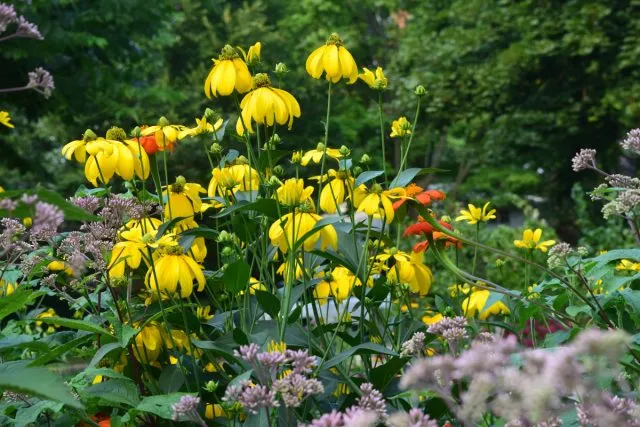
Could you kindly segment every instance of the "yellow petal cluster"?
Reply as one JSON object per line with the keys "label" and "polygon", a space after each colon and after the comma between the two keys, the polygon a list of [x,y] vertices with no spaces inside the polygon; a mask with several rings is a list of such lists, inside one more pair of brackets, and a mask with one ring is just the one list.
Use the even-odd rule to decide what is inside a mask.
{"label": "yellow petal cluster", "polygon": [[[286,214],[281,218],[273,223],[269,230],[269,237],[273,245],[278,247],[283,252],[287,252],[290,246],[295,244],[307,233],[313,229],[317,222],[321,220],[321,216],[314,213],[297,211]],[[309,251],[313,249],[319,241],[322,251],[330,246],[337,250],[338,237],[335,228],[331,225],[326,225],[306,239],[303,244],[304,250]]]}
{"label": "yellow petal cluster", "polygon": [[0,124],[10,128],[14,128],[14,124],[10,123],[11,118],[9,113],[6,111],[0,111]]}
{"label": "yellow petal cluster", "polygon": [[317,284],[314,290],[314,296],[322,306],[326,303],[329,297],[331,297],[338,303],[339,303],[345,300],[351,295],[353,286],[361,286],[361,281],[349,270],[341,265],[333,269],[322,281]]}
{"label": "yellow petal cluster", "polygon": [[354,83],[358,77],[358,69],[356,63],[351,54],[343,45],[343,41],[337,33],[333,33],[329,37],[326,44],[314,50],[308,57],[306,61],[306,70],[309,75],[318,80],[325,73],[325,78],[335,84],[342,79],[347,79],[349,83]]}
{"label": "yellow petal cluster", "polygon": [[242,110],[241,114],[236,123],[236,130],[239,135],[243,135],[246,126],[249,132],[253,134],[252,122],[262,125],[272,126],[276,123],[282,125],[286,124],[290,130],[293,124],[293,118],[301,116],[301,110],[298,102],[290,93],[281,89],[271,87],[269,77],[265,74],[261,73],[254,76],[254,89],[246,95],[245,95],[240,104]]}
{"label": "yellow petal cluster", "polygon": [[[212,178],[209,183],[207,193],[209,197],[218,197],[227,200],[238,192],[258,191],[260,181],[258,172],[246,164],[236,164],[222,168],[214,168],[212,171]],[[214,202],[214,207],[219,207],[223,205],[218,202]]]}
{"label": "yellow petal cluster", "polygon": [[554,245],[557,241],[553,240],[540,241],[542,236],[542,230],[539,228],[535,230],[529,229],[524,230],[522,240],[515,240],[514,245],[519,248],[530,249],[537,249],[541,251],[546,253],[549,247]]}
{"label": "yellow petal cluster", "polygon": [[392,122],[390,137],[393,138],[399,137],[403,137],[411,134],[411,125],[409,121],[403,116]]}
{"label": "yellow petal cluster", "polygon": [[315,189],[311,186],[304,187],[304,180],[302,179],[291,178],[286,180],[276,191],[276,197],[279,203],[288,206],[298,206],[304,203],[311,202],[311,195]]}
{"label": "yellow petal cluster", "polygon": [[473,204],[468,204],[468,210],[461,210],[459,215],[456,219],[456,221],[467,221],[468,224],[475,224],[479,222],[486,222],[497,217],[495,215],[496,210],[494,209],[488,210],[490,202],[487,202],[482,208],[474,206]]}
{"label": "yellow petal cluster", "polygon": [[339,205],[343,203],[347,197],[352,195],[355,182],[355,180],[348,171],[329,169],[323,180],[331,179],[328,184],[323,186],[320,195],[320,200],[319,204],[321,209],[327,213],[336,213]]}
{"label": "yellow petal cluster", "polygon": [[322,161],[322,159],[325,155],[330,158],[337,160],[343,157],[339,149],[336,149],[327,147],[322,143],[317,143],[316,149],[308,151],[302,155],[300,162],[301,166],[307,166],[311,162],[318,164]]}
{"label": "yellow petal cluster", "polygon": [[509,308],[501,301],[496,301],[488,307],[485,307],[490,295],[490,291],[488,290],[475,288],[470,295],[462,301],[462,308],[465,315],[469,317],[473,317],[477,315],[480,320],[485,320],[492,315],[509,314],[510,312]]}
{"label": "yellow petal cluster", "polygon": [[222,50],[218,59],[213,59],[214,65],[204,83],[204,90],[205,94],[209,99],[213,95],[214,97],[231,95],[235,89],[238,93],[242,94],[248,92],[252,86],[252,78],[246,63],[240,57],[235,49],[227,44]]}
{"label": "yellow petal cluster", "polygon": [[405,190],[399,187],[388,190],[383,190],[379,184],[373,184],[369,189],[363,184],[354,190],[354,204],[359,212],[363,212],[368,216],[377,219],[383,220],[388,224],[393,221],[395,214],[393,207],[392,199],[396,199],[405,197]]}
{"label": "yellow petal cluster", "polygon": [[[154,259],[154,268],[150,268],[147,273],[145,279],[146,286],[154,292],[169,295],[173,295],[177,293],[183,298],[187,298],[192,294],[194,281],[198,286],[197,291],[201,292],[204,288],[206,281],[202,271],[203,267],[197,263],[194,259],[187,255],[173,250]],[[177,247],[181,252],[181,247]]]}
{"label": "yellow petal cluster", "polygon": [[368,85],[371,89],[378,90],[383,90],[387,88],[388,84],[388,80],[384,74],[382,68],[378,66],[374,72],[368,69],[363,67],[363,72],[357,76]]}
{"label": "yellow petal cluster", "polygon": [[[427,295],[431,288],[433,280],[432,270],[423,263],[423,252],[411,252],[411,255],[404,252],[391,249],[395,263],[387,272],[387,279],[392,283],[401,283],[408,284],[412,292],[417,293],[422,296]],[[389,250],[385,250],[385,254],[389,254]],[[383,259],[386,257],[382,256],[377,259]]]}
{"label": "yellow petal cluster", "polygon": [[170,185],[168,193],[166,186],[163,192],[163,198],[168,199],[168,203],[165,204],[163,213],[167,219],[182,217],[192,217],[202,210],[202,202],[200,197],[200,193],[206,193],[206,190],[199,183],[187,183],[183,177],[178,176],[175,183]]}

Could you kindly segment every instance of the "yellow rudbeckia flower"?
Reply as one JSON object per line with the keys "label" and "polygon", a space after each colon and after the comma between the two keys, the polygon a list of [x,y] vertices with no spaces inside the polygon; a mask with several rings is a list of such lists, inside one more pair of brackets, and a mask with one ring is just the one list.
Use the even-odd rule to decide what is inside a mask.
{"label": "yellow rudbeckia flower", "polygon": [[358,75],[358,79],[359,78],[367,84],[371,89],[378,90],[383,90],[387,88],[388,84],[388,80],[384,74],[382,68],[378,66],[374,72],[368,69],[363,67],[363,72]]}
{"label": "yellow rudbeckia flower", "polygon": [[192,217],[197,213],[201,212],[202,208],[202,202],[199,193],[206,193],[206,191],[200,184],[194,183],[187,183],[185,177],[178,176],[175,183],[169,186],[168,196],[167,193],[167,188],[164,186],[163,198],[169,198],[167,203],[164,207],[165,218],[170,219],[180,217]]}
{"label": "yellow rudbeckia flower", "polygon": [[351,54],[344,46],[343,41],[337,33],[333,33],[328,38],[325,44],[312,52],[306,60],[306,71],[312,78],[319,79],[324,72],[326,79],[336,84],[341,78],[348,79],[348,83],[354,83],[358,77],[358,68]]}
{"label": "yellow rudbeckia flower", "polygon": [[207,78],[204,84],[205,95],[210,99],[212,94],[215,98],[219,95],[223,96],[227,96],[233,93],[234,89],[241,94],[248,92],[252,86],[252,79],[246,63],[242,59],[236,50],[229,45],[225,45],[220,54],[218,59],[213,59],[214,65]]}
{"label": "yellow rudbeckia flower", "polygon": [[[258,191],[260,181],[258,171],[245,164],[237,164],[221,168],[214,168],[212,171],[212,178],[209,183],[207,192],[209,197],[220,197],[226,199],[238,192]],[[214,207],[219,207],[223,204],[214,201]]]}
{"label": "yellow rudbeckia flower", "polygon": [[[313,229],[317,222],[321,220],[321,216],[311,212],[304,212],[299,210],[284,215],[281,219],[275,221],[271,226],[269,230],[269,237],[273,245],[278,247],[283,252],[287,252],[290,246],[295,244],[307,233]],[[312,250],[319,241],[322,251],[330,246],[337,250],[338,239],[335,228],[331,225],[326,225],[304,241],[303,246],[306,252]]]}
{"label": "yellow rudbeckia flower", "polygon": [[5,296],[11,295],[17,288],[18,285],[15,283],[10,283],[3,281],[5,280],[0,279],[0,297]]}
{"label": "yellow rudbeckia flower", "polygon": [[0,111],[0,124],[10,128],[14,128],[14,124],[10,123],[11,118],[9,113],[6,111]]}
{"label": "yellow rudbeckia flower", "polygon": [[192,294],[194,280],[198,285],[197,291],[201,292],[204,288],[206,281],[202,271],[203,267],[197,263],[194,259],[183,253],[181,246],[175,246],[173,250],[170,250],[154,259],[154,268],[150,268],[147,273],[145,279],[146,286],[156,292],[160,291],[161,294],[172,295],[178,292],[180,297],[187,298]]}
{"label": "yellow rudbeckia flower", "polygon": [[621,270],[634,271],[640,271],[640,263],[636,262],[631,262],[633,261],[626,259],[622,259],[616,266],[616,270],[623,271]]}
{"label": "yellow rudbeckia flower", "polygon": [[411,134],[411,123],[403,116],[392,122],[390,137],[393,138],[399,137],[403,137]]}
{"label": "yellow rudbeckia flower", "polygon": [[164,115],[158,121],[157,125],[145,127],[141,132],[141,136],[145,136],[154,135],[158,150],[163,151],[168,148],[171,151],[173,151],[173,147],[176,141],[180,140],[189,135],[188,129],[182,125],[171,125]]}
{"label": "yellow rudbeckia flower", "polygon": [[163,339],[162,332],[158,324],[152,321],[147,324],[136,336],[134,340],[134,355],[140,362],[148,364],[156,361],[159,357],[162,349]]}
{"label": "yellow rudbeckia flower", "polygon": [[252,65],[260,61],[261,55],[261,42],[257,42],[253,45],[251,45],[246,53],[242,48],[237,48],[242,52],[244,59],[246,63]]}
{"label": "yellow rudbeckia flower", "polygon": [[330,158],[337,160],[343,157],[339,149],[337,149],[326,147],[326,150],[324,143],[317,143],[316,149],[307,151],[302,157],[300,163],[303,166],[307,166],[311,161],[315,164],[319,164],[324,156],[325,155]]}
{"label": "yellow rudbeckia flower", "polygon": [[339,303],[347,299],[351,294],[353,286],[361,286],[361,281],[349,270],[342,266],[338,266],[325,276],[322,281],[317,284],[314,290],[314,296],[322,306],[326,303],[329,297],[331,297],[338,303]]}
{"label": "yellow rudbeckia flower", "polygon": [[355,180],[351,175],[350,171],[329,169],[326,175],[322,176],[322,181],[330,180],[329,184],[323,186],[321,191],[319,204],[321,209],[327,213],[335,213],[337,210],[339,205],[343,203],[348,196],[351,197],[354,188]]}
{"label": "yellow rudbeckia flower", "polygon": [[144,235],[141,227],[134,227],[134,228],[120,232],[119,236],[122,240],[116,243],[113,247],[111,253],[111,259],[108,266],[109,276],[111,278],[123,277],[125,274],[125,265],[134,270],[139,267],[142,260],[142,253],[145,252],[146,246],[143,240]]}
{"label": "yellow rudbeckia flower", "polygon": [[311,186],[304,187],[304,180],[302,179],[291,178],[286,180],[276,191],[276,196],[279,203],[290,207],[298,206],[304,203],[312,202],[311,195],[315,189]]}
{"label": "yellow rudbeckia flower", "polygon": [[199,135],[205,133],[213,133],[218,131],[222,126],[224,122],[223,118],[219,118],[214,124],[208,123],[207,117],[203,116],[201,119],[195,118],[196,126],[192,128],[186,128],[178,132],[177,140],[180,140],[186,137],[190,137]]}
{"label": "yellow rudbeckia flower", "polygon": [[392,283],[404,283],[409,285],[412,292],[417,293],[422,296],[426,295],[430,291],[433,280],[432,270],[423,263],[423,252],[411,252],[411,254],[398,250],[394,248],[384,249],[384,253],[375,257],[377,261],[385,262],[392,257],[395,262],[387,272],[387,279]]}
{"label": "yellow rudbeckia flower", "polygon": [[547,253],[548,247],[553,246],[557,241],[553,240],[540,241],[542,234],[542,230],[539,228],[535,230],[529,229],[524,230],[523,235],[523,240],[514,240],[514,245],[519,248],[532,249],[537,249],[541,251]]}
{"label": "yellow rudbeckia flower", "polygon": [[301,112],[300,107],[296,99],[288,92],[277,88],[271,87],[271,82],[267,74],[259,73],[254,76],[254,89],[246,95],[245,95],[240,104],[242,110],[236,124],[236,130],[239,135],[243,135],[245,125],[248,129],[249,133],[253,133],[253,129],[250,123],[253,121],[258,124],[272,126],[276,123],[283,125],[287,124],[290,130],[292,127],[294,117],[301,117]]}
{"label": "yellow rudbeckia flower", "polygon": [[87,143],[98,138],[95,133],[91,129],[87,129],[84,134],[82,139],[72,141],[64,145],[61,151],[63,156],[68,160],[74,158],[80,163],[84,163],[86,160],[86,147]]}
{"label": "yellow rudbeckia flower", "polygon": [[474,317],[477,313],[479,320],[485,320],[492,315],[507,314],[511,313],[509,309],[502,301],[497,301],[487,308],[485,306],[490,296],[490,291],[483,289],[476,289],[462,301],[462,307],[464,314],[468,317]]}
{"label": "yellow rudbeckia flower", "polygon": [[[196,237],[193,242],[188,252],[198,263],[204,262],[207,254],[207,249],[204,237]],[[192,218],[188,218],[181,221],[176,225],[175,232],[178,233],[199,227],[198,223]]]}
{"label": "yellow rudbeckia flower", "polygon": [[468,204],[468,210],[461,210],[459,215],[456,219],[456,221],[466,221],[470,224],[475,224],[479,222],[486,222],[497,217],[495,215],[496,210],[494,209],[488,210],[490,202],[487,202],[482,208],[476,207],[472,204]]}
{"label": "yellow rudbeckia flower", "polygon": [[224,417],[226,413],[220,404],[206,404],[205,411],[205,418],[211,420],[216,419],[214,418]]}
{"label": "yellow rudbeckia flower", "polygon": [[388,190],[383,190],[379,184],[375,183],[369,189],[363,184],[358,187],[354,190],[354,204],[359,212],[363,212],[367,215],[376,219],[383,219],[388,224],[392,222],[395,215],[391,199],[401,198],[405,196],[405,190],[402,188],[395,188]]}

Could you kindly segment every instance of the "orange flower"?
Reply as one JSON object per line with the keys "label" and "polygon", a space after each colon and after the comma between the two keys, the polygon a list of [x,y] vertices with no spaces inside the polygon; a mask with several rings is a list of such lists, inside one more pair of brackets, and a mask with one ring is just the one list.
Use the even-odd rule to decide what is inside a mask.
{"label": "orange flower", "polygon": [[155,154],[159,149],[158,144],[157,144],[155,135],[150,135],[146,136],[139,137],[139,141],[142,147],[148,155]]}
{"label": "orange flower", "polygon": [[443,200],[446,198],[446,194],[444,192],[437,190],[425,190],[421,187],[413,183],[405,188],[407,198],[402,199],[398,200],[393,203],[393,209],[396,210],[400,208],[408,199],[412,199],[417,201],[423,205],[429,205],[432,201]]}
{"label": "orange flower", "polygon": [[[407,227],[402,235],[405,237],[411,235],[431,235],[433,240],[446,240],[445,245],[445,249],[454,244],[457,248],[462,248],[462,243],[457,239],[435,229],[433,225],[425,221],[422,217],[418,217],[418,222]],[[423,252],[429,247],[429,240],[425,240],[415,244],[413,248],[413,252]],[[450,230],[454,229],[449,223],[442,221],[437,222],[442,226]]]}

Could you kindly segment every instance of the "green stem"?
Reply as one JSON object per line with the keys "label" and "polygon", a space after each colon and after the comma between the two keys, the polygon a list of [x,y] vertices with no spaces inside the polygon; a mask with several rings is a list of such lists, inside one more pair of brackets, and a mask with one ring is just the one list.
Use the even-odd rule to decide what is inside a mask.
{"label": "green stem", "polygon": [[325,125],[324,146],[322,159],[321,164],[320,178],[318,195],[317,196],[317,202],[318,207],[320,202],[320,195],[322,191],[323,182],[322,181],[322,177],[324,173],[326,158],[326,153],[328,141],[329,129],[330,114],[331,106],[331,93],[332,85],[331,81],[328,81],[327,102],[326,114]]}
{"label": "green stem", "polygon": [[385,184],[385,186],[388,186],[388,179],[386,165],[385,143],[384,128],[383,120],[382,99],[382,91],[378,91],[378,109],[379,115],[380,133],[382,156],[382,162]]}
{"label": "green stem", "polygon": [[418,98],[418,101],[414,118],[411,134],[409,138],[409,141],[406,148],[404,156],[402,158],[399,171],[398,173],[401,173],[403,171],[411,145],[413,138],[415,134],[415,130],[418,119],[421,105],[421,98]]}

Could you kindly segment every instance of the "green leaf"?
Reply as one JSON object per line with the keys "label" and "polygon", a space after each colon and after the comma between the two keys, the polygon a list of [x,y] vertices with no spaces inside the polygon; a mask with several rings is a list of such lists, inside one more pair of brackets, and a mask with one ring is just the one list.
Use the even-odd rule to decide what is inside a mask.
{"label": "green leaf", "polygon": [[238,293],[247,289],[250,277],[250,268],[246,261],[242,260],[238,260],[233,263],[228,265],[224,272],[223,281],[228,291],[234,293]]}
{"label": "green leaf", "polygon": [[5,317],[14,313],[24,308],[37,298],[45,294],[44,290],[35,292],[25,287],[19,286],[12,294],[4,296],[0,299],[0,321],[4,319]]}
{"label": "green leaf", "polygon": [[71,395],[61,379],[47,369],[39,367],[27,367],[22,363],[18,364],[14,363],[5,363],[0,365],[0,390],[7,390],[37,396],[49,400],[65,404],[78,409],[83,409],[82,404]]}
{"label": "green leaf", "polygon": [[0,339],[0,352],[7,350],[18,348],[29,348],[35,350],[44,351],[48,351],[48,345],[45,343],[38,340],[36,336],[30,335],[10,335]]}
{"label": "green leaf", "polygon": [[161,224],[158,228],[156,234],[156,239],[160,238],[168,230],[172,229],[181,221],[187,218],[188,217],[175,217],[177,218],[172,218],[172,219]]}
{"label": "green leaf", "polygon": [[84,397],[89,398],[96,398],[102,401],[112,404],[129,406],[134,407],[140,403],[136,386],[132,380],[128,379],[113,378],[108,381],[95,384],[86,388],[81,392]]}
{"label": "green leaf", "polygon": [[322,367],[328,369],[339,364],[340,363],[356,354],[370,354],[372,353],[383,354],[391,356],[399,356],[397,353],[379,344],[371,343],[366,343],[360,344],[343,351],[323,364]]}
{"label": "green leaf", "polygon": [[386,363],[371,370],[370,379],[377,390],[383,391],[409,361],[409,358],[403,357],[393,357]]}
{"label": "green leaf", "polygon": [[186,378],[180,367],[173,365],[164,368],[160,375],[158,379],[158,383],[161,390],[165,393],[172,393],[178,391],[182,386],[185,382]]}
{"label": "green leaf", "polygon": [[281,307],[279,299],[274,295],[272,293],[264,291],[256,290],[255,293],[256,298],[261,308],[268,314],[273,318],[277,318]]}
{"label": "green leaf", "polygon": [[206,341],[192,340],[192,344],[196,347],[202,349],[211,351],[211,353],[224,358],[231,363],[235,363],[236,359],[235,358],[230,350],[220,345],[213,341]]}
{"label": "green leaf", "polygon": [[590,314],[592,311],[591,307],[587,305],[575,306],[571,305],[573,306],[569,306],[565,309],[566,313],[573,317],[577,316],[580,313]]}
{"label": "green leaf", "polygon": [[358,186],[376,178],[384,173],[384,171],[377,170],[375,171],[365,171],[359,174],[355,181],[354,186],[354,188],[358,187]]}
{"label": "green leaf", "polygon": [[325,227],[332,224],[343,221],[343,219],[339,216],[335,216],[333,217],[325,217],[320,220],[315,224],[313,228],[303,235],[295,242],[293,250],[294,252],[298,250],[303,245],[305,241]]}
{"label": "green leaf", "polygon": [[76,338],[71,340],[48,351],[41,356],[30,363],[30,366],[42,366],[49,362],[49,361],[54,360],[59,357],[71,350],[72,350],[82,345],[86,342],[95,338],[93,334],[86,334],[86,333]]}
{"label": "green leaf", "polygon": [[272,219],[279,218],[277,202],[275,199],[259,199],[253,202],[243,201],[239,201],[229,207],[224,209],[216,215],[212,218],[221,218],[236,212],[253,211],[261,213]]}
{"label": "green leaf", "polygon": [[172,394],[150,396],[143,398],[141,402],[135,407],[135,410],[141,412],[150,413],[167,420],[171,420],[173,414],[172,405],[176,404],[183,396],[192,395],[188,393],[170,393]]}
{"label": "green leaf", "polygon": [[43,411],[49,411],[55,413],[59,412],[63,409],[63,404],[54,402],[47,400],[41,400],[28,407],[23,407],[19,409],[14,420],[14,424],[20,426],[27,426],[36,423]]}
{"label": "green leaf", "polygon": [[633,309],[635,315],[640,314],[640,291],[636,290],[626,289],[623,291],[619,291],[620,295],[624,298],[625,302]]}
{"label": "green leaf", "polygon": [[116,338],[120,343],[123,348],[127,347],[132,338],[140,331],[138,329],[126,324],[123,324],[119,322],[115,322],[114,327],[116,334]]}
{"label": "green leaf", "polygon": [[91,367],[95,366],[108,354],[113,351],[117,349],[122,349],[122,348],[119,342],[114,342],[103,345],[99,348],[90,362],[88,366]]}
{"label": "green leaf", "polygon": [[182,231],[179,235],[179,237],[184,237],[188,236],[199,237],[210,240],[216,240],[219,233],[218,230],[213,229],[205,227],[198,227]]}
{"label": "green leaf", "polygon": [[45,323],[73,329],[85,331],[99,334],[108,336],[112,338],[114,337],[109,331],[94,323],[89,322],[89,321],[65,318],[57,317],[45,317],[47,318],[38,319]]}
{"label": "green leaf", "polygon": [[417,176],[432,173],[440,172],[444,172],[446,170],[435,168],[408,168],[396,176],[389,185],[389,188],[402,187],[406,186]]}

